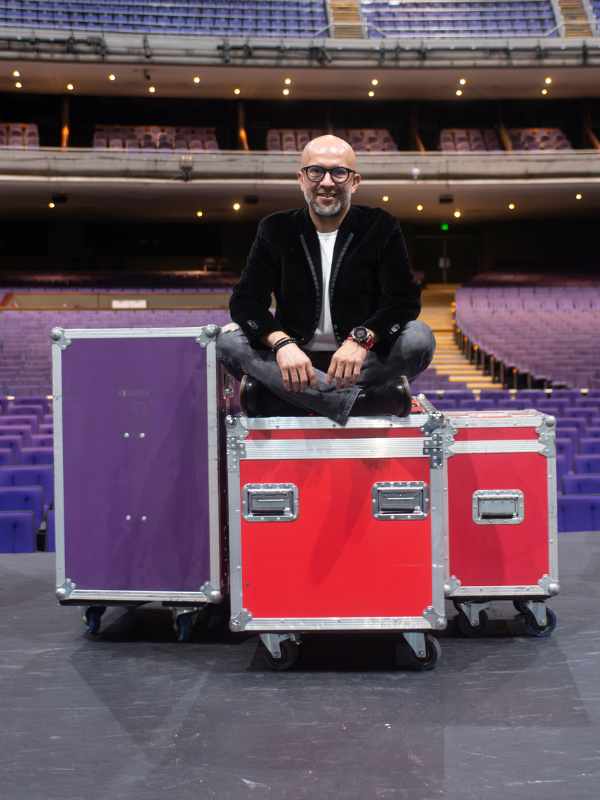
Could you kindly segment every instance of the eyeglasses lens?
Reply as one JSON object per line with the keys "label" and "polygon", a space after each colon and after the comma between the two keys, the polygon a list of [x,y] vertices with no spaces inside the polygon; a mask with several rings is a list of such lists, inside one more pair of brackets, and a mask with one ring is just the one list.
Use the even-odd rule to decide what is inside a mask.
{"label": "eyeglasses lens", "polygon": [[309,179],[314,182],[319,182],[324,179],[326,171],[329,171],[332,180],[336,183],[343,183],[347,180],[350,173],[348,169],[341,167],[332,168],[331,170],[325,170],[324,168],[315,166],[308,169],[307,172]]}

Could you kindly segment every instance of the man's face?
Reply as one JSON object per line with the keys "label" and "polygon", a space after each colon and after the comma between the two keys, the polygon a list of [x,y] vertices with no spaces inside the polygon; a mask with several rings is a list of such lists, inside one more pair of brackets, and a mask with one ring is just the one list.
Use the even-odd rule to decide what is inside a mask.
{"label": "man's face", "polygon": [[[348,179],[342,184],[333,181],[330,173],[326,172],[321,182],[314,182],[309,179],[304,171],[299,171],[298,178],[306,201],[312,211],[319,216],[330,217],[342,214],[350,204],[351,198],[360,181],[360,176],[354,172],[350,173]],[[303,166],[320,166],[326,168],[341,166],[356,170],[353,154],[349,154],[340,148],[315,148],[311,150],[309,145],[303,157]]]}

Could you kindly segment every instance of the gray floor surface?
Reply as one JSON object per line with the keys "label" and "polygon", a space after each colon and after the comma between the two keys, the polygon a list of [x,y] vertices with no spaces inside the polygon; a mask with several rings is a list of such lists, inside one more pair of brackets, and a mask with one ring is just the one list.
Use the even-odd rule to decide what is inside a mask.
{"label": "gray floor surface", "polygon": [[107,610],[99,636],[86,635],[76,609],[58,607],[54,597],[54,563],[52,554],[0,555],[0,797],[4,800],[288,800],[387,800],[474,800],[556,800],[600,797],[600,623],[592,599],[600,594],[600,533],[564,533],[560,538],[561,595],[550,602],[559,619],[555,634],[545,639],[528,636],[521,618],[509,603],[497,603],[486,636],[475,641],[461,637],[452,621],[440,638],[443,656],[434,671],[419,673],[407,666],[399,635],[306,635],[295,670],[276,674],[266,667],[258,637],[238,637],[196,624],[190,644],[175,642],[170,613],[158,607]]}

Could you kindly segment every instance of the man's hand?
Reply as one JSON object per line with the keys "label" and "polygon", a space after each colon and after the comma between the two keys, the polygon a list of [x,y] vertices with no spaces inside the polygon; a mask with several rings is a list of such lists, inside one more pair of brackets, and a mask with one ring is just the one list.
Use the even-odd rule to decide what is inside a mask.
{"label": "man's hand", "polygon": [[330,385],[335,379],[335,386],[338,390],[342,388],[347,389],[351,383],[356,384],[359,377],[361,368],[367,354],[366,348],[352,341],[346,341],[342,345],[333,355],[327,375],[327,384]]}
{"label": "man's hand", "polygon": [[[287,391],[291,390],[304,392],[309,383],[313,389],[317,388],[316,374],[309,358],[296,344],[290,343],[280,348],[276,354],[276,359],[281,372],[284,385]],[[289,337],[284,331],[277,331],[259,338],[265,346],[272,348],[278,340]]]}

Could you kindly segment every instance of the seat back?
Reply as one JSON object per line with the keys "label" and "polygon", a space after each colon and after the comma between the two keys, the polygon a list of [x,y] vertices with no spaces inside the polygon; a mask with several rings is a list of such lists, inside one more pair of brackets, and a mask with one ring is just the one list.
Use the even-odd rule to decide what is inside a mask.
{"label": "seat back", "polygon": [[0,467],[8,466],[12,465],[12,452],[10,448],[5,448],[1,447],[2,443],[0,439]]}
{"label": "seat back", "polygon": [[5,511],[9,512],[20,511],[32,511],[35,516],[35,522],[36,532],[40,527],[43,519],[44,511],[44,494],[42,486],[18,486],[0,487],[0,512]]}
{"label": "seat back", "polygon": [[45,434],[36,434],[31,436],[31,447],[37,448],[39,447],[44,448],[53,447],[53,436]]}
{"label": "seat back", "polygon": [[580,451],[582,455],[600,454],[600,438],[585,438],[580,440]]}
{"label": "seat back", "polygon": [[33,465],[31,466],[23,466],[7,467],[0,469],[0,487],[43,486],[45,502],[50,505],[53,499],[54,481],[53,466],[49,465]]}
{"label": "seat back", "polygon": [[21,452],[21,465],[36,465],[43,464],[45,465],[54,463],[54,451],[52,447],[42,447],[36,448],[33,447],[29,448],[23,448]]}
{"label": "seat back", "polygon": [[3,435],[0,430],[0,447],[3,449],[10,449],[12,456],[12,464],[20,464],[20,455],[23,444],[23,439],[21,435],[12,435],[14,436]]}
{"label": "seat back", "polygon": [[33,415],[15,414],[8,414],[0,417],[0,425],[7,426],[19,426],[30,425],[32,433],[38,433],[39,424],[37,416]]}
{"label": "seat back", "polygon": [[36,417],[38,421],[38,425],[42,423],[45,412],[43,406],[35,404],[27,405],[21,404],[16,406],[11,402],[8,407],[8,416],[15,416],[32,415]]}
{"label": "seat back", "polygon": [[577,474],[600,474],[600,455],[575,455],[575,470]]}
{"label": "seat back", "polygon": [[579,495],[583,494],[588,495],[600,494],[600,475],[568,475],[563,478],[563,487],[565,495]]}
{"label": "seat back", "polygon": [[36,522],[34,513],[30,510],[24,511],[10,511],[0,512],[0,553],[15,553],[34,552],[36,548]]}
{"label": "seat back", "polygon": [[556,438],[556,449],[557,455],[563,455],[566,461],[568,470],[571,471],[574,469],[574,459],[573,444],[571,438]]}
{"label": "seat back", "polygon": [[558,498],[558,531],[561,532],[589,531],[600,530],[600,497],[586,496],[566,496],[564,495]]}

